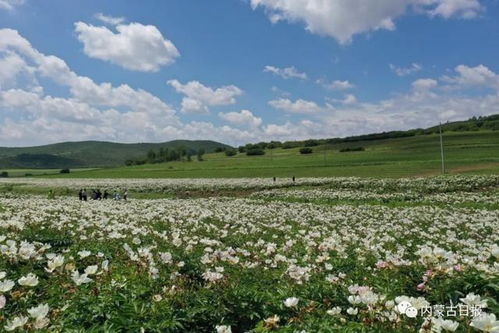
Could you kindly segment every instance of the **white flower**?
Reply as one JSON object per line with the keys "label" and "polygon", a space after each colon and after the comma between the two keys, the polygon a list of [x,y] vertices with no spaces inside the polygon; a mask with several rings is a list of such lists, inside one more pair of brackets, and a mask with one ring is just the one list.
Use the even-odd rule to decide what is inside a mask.
{"label": "white flower", "polygon": [[0,292],[4,293],[9,291],[14,287],[15,283],[14,281],[10,280],[6,280],[4,281],[0,281]]}
{"label": "white flower", "polygon": [[23,326],[27,323],[28,319],[28,317],[20,316],[21,317],[16,317],[12,320],[6,323],[8,324],[4,326],[5,330],[10,331],[12,331],[18,328]]}
{"label": "white flower", "polygon": [[88,283],[94,280],[88,278],[87,274],[81,274],[81,276],[77,270],[75,270],[72,274],[72,279],[78,286],[82,284]]}
{"label": "white flower", "polygon": [[441,326],[444,330],[455,332],[456,330],[459,325],[459,323],[451,320],[443,320]]}
{"label": "white flower", "polygon": [[85,250],[81,250],[83,251],[80,251],[77,253],[80,257],[82,259],[87,257],[92,254],[90,253],[92,252]]}
{"label": "white flower", "polygon": [[49,307],[48,304],[42,304],[36,307],[33,307],[27,310],[31,317],[37,319],[41,319],[46,317],[49,311]]}
{"label": "white flower", "polygon": [[294,307],[298,304],[299,300],[298,298],[294,297],[290,297],[285,300],[284,303],[286,307]]}
{"label": "white flower", "polygon": [[3,271],[1,272],[0,273],[0,280],[5,278],[6,277],[6,273],[7,272]]}
{"label": "white flower", "polygon": [[264,320],[267,326],[273,327],[277,327],[277,323],[280,321],[280,317],[276,315],[273,316],[268,318]]}
{"label": "white flower", "polygon": [[98,266],[96,265],[90,265],[92,266],[88,266],[85,270],[85,274],[89,275],[93,275],[96,274],[97,270],[98,270]]}
{"label": "white flower", "polygon": [[156,302],[160,302],[163,298],[160,294],[157,294],[153,296],[153,300]]}
{"label": "white flower", "polygon": [[216,328],[217,333],[232,333],[231,328],[230,326],[224,325],[217,325]]}
{"label": "white flower", "polygon": [[483,314],[473,319],[470,325],[471,326],[481,331],[487,332],[491,332],[495,333],[499,332],[499,321],[496,320],[496,318],[495,314]]}
{"label": "white flower", "polygon": [[160,256],[161,261],[165,264],[170,264],[172,261],[172,257],[171,253],[167,252],[163,253],[161,253]]}
{"label": "white flower", "polygon": [[41,329],[47,326],[49,326],[48,325],[50,321],[49,319],[44,317],[45,318],[38,318],[36,319],[34,324],[34,328],[39,329]]}
{"label": "white flower", "polygon": [[6,299],[4,295],[0,295],[0,309],[4,308],[6,304]]}
{"label": "white flower", "polygon": [[202,276],[205,280],[210,282],[214,282],[223,278],[225,276],[222,274],[217,272],[213,272],[208,270],[203,273]]}
{"label": "white flower", "polygon": [[487,308],[487,300],[482,300],[480,296],[481,295],[475,295],[474,293],[470,293],[465,297],[467,298],[460,298],[461,301],[465,304],[469,306],[474,306],[482,308]]}
{"label": "white flower", "polygon": [[60,255],[58,255],[53,257],[48,261],[47,266],[49,267],[45,270],[48,272],[53,272],[56,268],[61,267],[64,263],[64,256]]}
{"label": "white flower", "polygon": [[347,313],[351,315],[356,315],[358,313],[358,309],[356,308],[351,308],[351,307],[347,309]]}
{"label": "white flower", "polygon": [[33,287],[37,285],[38,285],[39,281],[37,276],[35,274],[31,273],[30,273],[26,276],[21,277],[18,281],[19,285]]}
{"label": "white flower", "polygon": [[101,265],[103,271],[108,271],[109,260],[104,260]]}
{"label": "white flower", "polygon": [[327,310],[327,314],[331,315],[333,315],[331,316],[340,314],[342,310],[341,307],[337,306],[338,307],[335,307],[329,310]]}
{"label": "white flower", "polygon": [[451,320],[444,320],[443,318],[439,317],[437,318],[432,318],[431,320],[432,326],[432,330],[436,332],[440,332],[442,330],[454,332],[460,324]]}

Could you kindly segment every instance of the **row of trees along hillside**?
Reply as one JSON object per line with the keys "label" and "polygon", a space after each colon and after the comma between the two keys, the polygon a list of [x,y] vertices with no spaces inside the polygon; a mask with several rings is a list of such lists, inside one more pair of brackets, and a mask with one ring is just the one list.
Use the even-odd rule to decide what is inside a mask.
{"label": "row of trees along hillside", "polygon": [[[280,148],[285,149],[304,147],[312,147],[327,144],[334,144],[378,140],[391,139],[423,135],[439,134],[439,125],[425,129],[420,128],[404,131],[393,131],[340,138],[318,139],[312,139],[301,141],[289,141],[281,142],[277,141],[265,142],[261,142],[254,144],[248,144],[238,147],[238,151],[250,155],[259,155],[252,153],[266,149]],[[457,132],[478,131],[482,130],[499,131],[499,114],[497,115],[478,117],[474,117],[464,121],[449,122],[441,125],[444,132],[449,131]]]}
{"label": "row of trees along hillside", "polygon": [[135,165],[140,165],[148,163],[152,164],[157,163],[161,163],[173,161],[184,161],[188,162],[192,161],[194,155],[198,161],[203,161],[203,155],[205,154],[205,150],[201,148],[197,150],[192,149],[188,149],[184,147],[177,147],[175,148],[161,148],[157,150],[150,149],[147,154],[144,158],[136,159],[130,159],[125,162],[126,166]]}

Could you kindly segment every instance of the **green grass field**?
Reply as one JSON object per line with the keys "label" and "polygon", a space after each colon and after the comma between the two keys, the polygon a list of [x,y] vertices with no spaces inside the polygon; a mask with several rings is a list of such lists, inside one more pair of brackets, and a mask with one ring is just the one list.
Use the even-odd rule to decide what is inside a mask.
{"label": "green grass field", "polygon": [[[298,148],[292,149],[280,149],[267,150],[264,156],[247,156],[243,153],[233,157],[226,157],[224,153],[205,154],[203,162],[174,162],[126,167],[99,169],[77,172],[66,175],[56,174],[47,177],[92,178],[228,178],[251,177],[293,177],[361,176],[378,177],[398,177],[427,176],[439,174],[441,169],[439,138],[436,134],[403,138],[338,144],[313,147],[314,152],[309,155],[301,155]],[[450,173],[499,174],[499,132],[481,131],[479,132],[445,133],[444,138],[446,169]],[[364,146],[366,151],[358,152],[339,152],[340,148]]]}
{"label": "green grass field", "polygon": [[[10,177],[19,177],[47,175],[50,175],[59,174],[61,169],[0,169],[0,172],[7,171]],[[79,169],[71,169],[71,172],[78,172],[95,170],[95,168],[83,168]]]}

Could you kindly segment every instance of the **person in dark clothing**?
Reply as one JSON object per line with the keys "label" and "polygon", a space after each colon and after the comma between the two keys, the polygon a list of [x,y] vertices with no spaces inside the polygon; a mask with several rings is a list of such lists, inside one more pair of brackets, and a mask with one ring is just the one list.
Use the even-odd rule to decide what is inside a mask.
{"label": "person in dark clothing", "polygon": [[273,181],[275,184],[276,180],[276,177],[273,177]]}
{"label": "person in dark clothing", "polygon": [[292,179],[293,182],[295,182],[295,176],[293,176]]}
{"label": "person in dark clothing", "polygon": [[83,199],[83,191],[81,188],[78,193],[79,200],[82,201]]}
{"label": "person in dark clothing", "polygon": [[104,190],[103,197],[103,199],[108,199],[109,195],[110,194],[106,191],[108,190]]}
{"label": "person in dark clothing", "polygon": [[96,193],[96,198],[97,200],[101,200],[102,198],[102,193],[99,188],[98,190],[97,188]]}
{"label": "person in dark clothing", "polygon": [[87,201],[87,196],[86,189],[83,189],[82,195],[83,201]]}

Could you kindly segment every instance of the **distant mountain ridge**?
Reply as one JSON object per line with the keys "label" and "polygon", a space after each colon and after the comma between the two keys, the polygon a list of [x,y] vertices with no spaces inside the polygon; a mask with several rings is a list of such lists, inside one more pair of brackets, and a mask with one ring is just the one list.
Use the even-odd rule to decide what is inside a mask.
{"label": "distant mountain ridge", "polygon": [[162,148],[174,148],[183,147],[188,150],[196,151],[202,149],[207,153],[213,152],[217,147],[230,148],[230,146],[222,143],[208,140],[175,140],[162,143],[135,143],[129,144],[98,141],[65,142],[40,146],[28,147],[0,147],[0,168],[4,169],[11,168],[80,168],[103,167],[112,167],[125,165],[125,160],[143,158],[149,150],[158,150]]}

